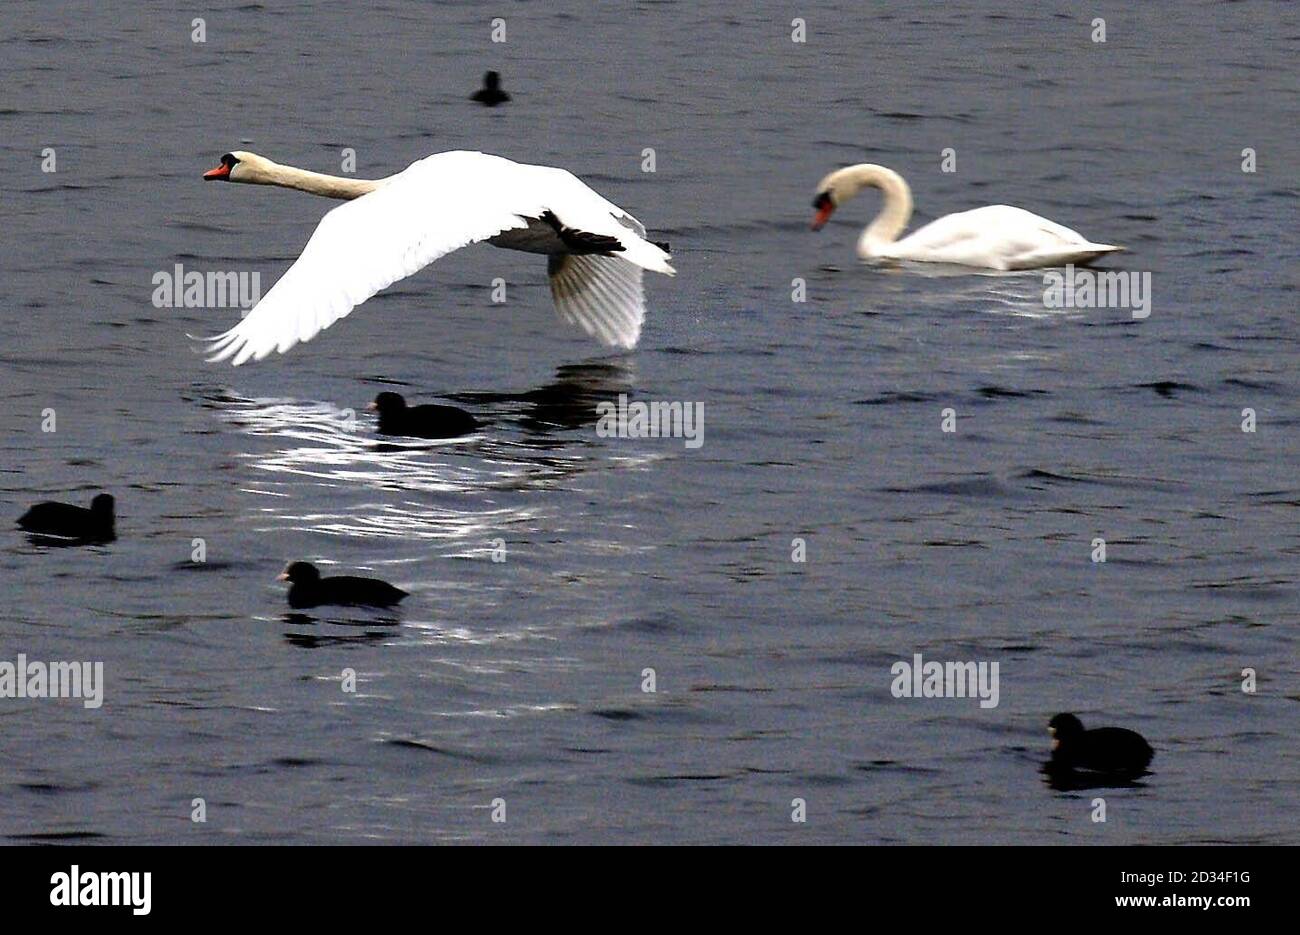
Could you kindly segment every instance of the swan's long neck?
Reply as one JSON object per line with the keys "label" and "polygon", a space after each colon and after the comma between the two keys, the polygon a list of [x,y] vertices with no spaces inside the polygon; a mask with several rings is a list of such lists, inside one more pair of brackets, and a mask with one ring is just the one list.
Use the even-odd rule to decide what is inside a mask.
{"label": "swan's long neck", "polygon": [[858,254],[863,257],[878,256],[883,250],[896,241],[906,228],[913,210],[913,202],[908,185],[899,174],[885,167],[871,164],[863,164],[844,169],[846,196],[843,200],[856,194],[866,187],[876,187],[882,192],[883,205],[878,215],[864,230],[858,242]]}
{"label": "swan's long neck", "polygon": [[373,191],[382,184],[382,180],[353,179],[318,173],[282,165],[265,160],[264,164],[258,165],[254,171],[243,173],[238,181],[289,188],[339,200],[351,200]]}

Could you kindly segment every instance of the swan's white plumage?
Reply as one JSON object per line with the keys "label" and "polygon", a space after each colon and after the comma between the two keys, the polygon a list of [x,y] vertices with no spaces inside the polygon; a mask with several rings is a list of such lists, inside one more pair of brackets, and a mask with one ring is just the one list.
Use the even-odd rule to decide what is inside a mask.
{"label": "swan's white plumage", "polygon": [[1006,205],[994,205],[943,216],[898,241],[876,247],[871,255],[876,257],[946,263],[1006,270],[1034,268],[1085,260],[1120,248],[1109,245],[1091,243],[1078,232],[1020,208]]}
{"label": "swan's white plumage", "polygon": [[[264,358],[273,350],[283,353],[298,342],[307,341],[384,288],[463,246],[529,227],[529,221],[550,212],[567,228],[619,240],[617,273],[592,273],[603,269],[592,262],[571,266],[559,263],[565,302],[559,313],[612,346],[634,346],[645,314],[640,284],[640,267],[672,275],[667,253],[644,239],[641,224],[563,169],[519,164],[497,156],[473,152],[446,152],[423,158],[362,196],[338,206],[324,216],[296,262],[239,324],[210,342],[211,361],[230,360],[235,365]],[[563,259],[612,262],[613,257],[574,257]],[[633,277],[623,266],[635,268],[635,289],[630,284]]]}
{"label": "swan's white plumage", "polygon": [[812,226],[818,230],[838,207],[869,186],[880,190],[884,199],[880,212],[859,238],[857,252],[864,259],[884,259],[944,263],[1004,270],[1015,270],[1083,262],[1124,248],[1089,241],[1077,232],[1026,210],[1006,205],[994,205],[943,216],[907,236],[901,236],[911,216],[913,205],[910,189],[901,175],[886,167],[873,164],[858,164],[831,172],[819,183],[814,206],[819,209]]}

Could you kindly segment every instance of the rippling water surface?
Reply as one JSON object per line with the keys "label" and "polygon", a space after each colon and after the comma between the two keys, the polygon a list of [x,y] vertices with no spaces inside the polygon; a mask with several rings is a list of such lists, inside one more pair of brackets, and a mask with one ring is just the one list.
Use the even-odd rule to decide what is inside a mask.
{"label": "rippling water surface", "polygon": [[[0,658],[103,660],[108,690],[98,712],[68,700],[0,702],[0,830],[10,841],[209,842],[1297,842],[1298,532],[1296,6],[1282,3],[1078,4],[756,4],[423,4],[207,3],[201,9],[10,1],[0,13],[0,205],[4,213],[0,506],[15,517],[37,499],[117,495],[119,540],[104,547],[45,549],[10,531],[0,543]],[[174,268],[260,271],[265,292],[298,253],[327,203],[298,193],[199,181],[225,150],[248,149],[306,168],[337,172],[342,148],[356,149],[359,176],[384,176],[431,152],[465,147],[570,168],[673,244],[679,276],[648,279],[650,315],[638,350],[614,355],[556,322],[539,258],[480,246],[442,259],[287,356],[237,370],[203,363],[184,337],[228,328],[237,311],[154,308],[152,275]],[[1152,315],[1138,322],[1119,310],[1046,311],[1041,273],[990,276],[860,267],[852,244],[877,202],[864,195],[817,236],[806,231],[814,185],[829,168],[867,160],[891,165],[911,181],[920,221],[983,204],[1012,202],[1130,251],[1107,266],[1152,273]],[[1110,821],[1091,823],[1091,792],[1045,785],[1046,719],[1059,710],[1140,730],[1158,750],[1152,777],[1107,793]],[[289,558],[387,579],[412,593],[399,610],[289,613],[275,575]],[[890,664],[919,652],[929,659],[998,661],[1000,704],[892,698]],[[479,434],[447,443],[383,439],[363,406],[383,389],[467,407],[487,423]],[[595,406],[619,398],[703,402],[705,444],[598,437]],[[485,68],[499,68],[514,101],[492,111],[467,102]],[[491,43],[489,18],[506,18],[507,42]],[[792,16],[807,19],[808,42],[790,42]],[[191,42],[192,16],[206,17],[207,43]],[[189,821],[194,797],[207,801],[207,824]],[[1254,696],[1239,690],[1245,667],[1259,673]],[[1096,16],[1107,19],[1107,43],[1089,41]],[[492,303],[493,278],[507,280],[509,302]],[[790,822],[792,799],[807,801],[808,822]],[[56,150],[57,173],[41,173],[42,148]],[[1107,540],[1108,562],[1089,560],[1095,537]],[[956,410],[957,433],[939,431],[943,409]],[[1242,149],[1256,151],[1258,172],[1241,172]]]}

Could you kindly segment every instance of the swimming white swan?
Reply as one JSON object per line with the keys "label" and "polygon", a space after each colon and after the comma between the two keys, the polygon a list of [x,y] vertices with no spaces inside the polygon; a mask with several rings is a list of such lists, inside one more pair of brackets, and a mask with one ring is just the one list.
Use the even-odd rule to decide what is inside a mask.
{"label": "swimming white swan", "polygon": [[946,263],[1003,270],[1013,270],[1062,265],[1089,260],[1124,248],[1112,245],[1091,243],[1079,233],[1024,210],[1006,205],[989,206],[941,217],[898,241],[912,214],[913,204],[909,187],[900,174],[880,165],[859,164],[831,172],[819,183],[813,205],[817,210],[811,229],[820,230],[836,208],[869,186],[881,189],[884,205],[875,220],[863,231],[856,249],[862,259],[877,258]]}
{"label": "swimming white swan", "polygon": [[455,151],[430,155],[389,178],[374,181],[336,177],[283,166],[249,152],[228,152],[203,178],[292,188],[349,202],[326,213],[298,259],[243,320],[230,330],[209,340],[210,361],[230,359],[235,366],[309,340],[381,290],[448,253],[475,242],[546,255],[552,295],[559,315],[607,345],[631,349],[637,344],[645,314],[642,269],[673,275],[666,246],[646,240],[644,225],[563,169],[522,164],[478,152]]}

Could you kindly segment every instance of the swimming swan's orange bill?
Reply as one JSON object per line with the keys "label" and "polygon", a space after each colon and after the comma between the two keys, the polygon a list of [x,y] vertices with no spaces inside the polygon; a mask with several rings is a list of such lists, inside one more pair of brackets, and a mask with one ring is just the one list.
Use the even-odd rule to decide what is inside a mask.
{"label": "swimming swan's orange bill", "polygon": [[230,170],[230,166],[223,164],[208,171],[203,174],[203,179],[208,180],[214,180],[223,179],[229,176]]}
{"label": "swimming swan's orange bill", "polygon": [[825,224],[835,209],[834,205],[828,200],[819,208],[810,226],[812,230],[820,230]]}

